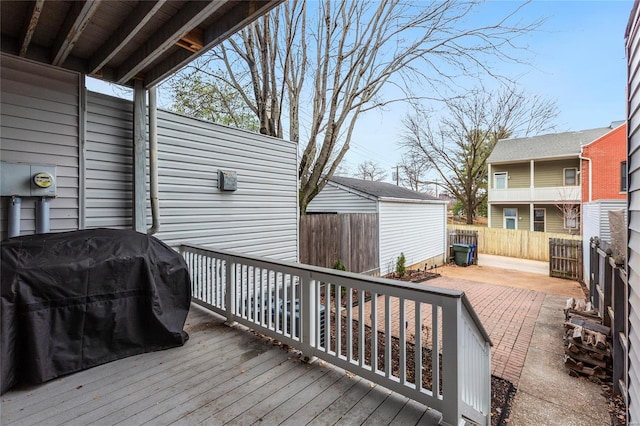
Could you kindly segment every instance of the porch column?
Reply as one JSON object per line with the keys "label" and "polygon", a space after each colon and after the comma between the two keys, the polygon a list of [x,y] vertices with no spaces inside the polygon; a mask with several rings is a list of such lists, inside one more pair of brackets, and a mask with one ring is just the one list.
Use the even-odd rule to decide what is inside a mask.
{"label": "porch column", "polygon": [[534,228],[534,223],[535,219],[534,214],[534,204],[532,203],[530,203],[530,230],[532,231],[536,230]]}
{"label": "porch column", "polygon": [[142,233],[146,233],[146,178],[146,158],[145,154],[146,146],[146,93],[141,80],[135,80],[134,85],[133,137],[133,173],[132,214],[132,226],[135,231]]}
{"label": "porch column", "polygon": [[530,194],[531,198],[529,198],[533,201],[535,201],[535,179],[534,164],[534,160],[530,160]]}
{"label": "porch column", "polygon": [[492,207],[490,197],[489,195],[491,190],[493,187],[493,180],[491,170],[491,164],[488,164],[488,180],[487,184],[488,188],[487,213],[487,227],[490,228],[492,227],[491,219],[491,215]]}

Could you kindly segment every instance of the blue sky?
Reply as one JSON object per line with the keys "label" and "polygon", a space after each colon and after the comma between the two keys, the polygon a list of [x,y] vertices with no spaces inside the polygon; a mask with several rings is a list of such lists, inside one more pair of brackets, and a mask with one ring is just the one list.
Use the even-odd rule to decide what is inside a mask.
{"label": "blue sky", "polygon": [[[633,2],[629,1],[536,1],[526,7],[525,18],[547,17],[546,21],[539,31],[529,35],[524,41],[529,46],[527,52],[522,52],[529,63],[529,67],[505,65],[497,69],[503,74],[517,77],[518,84],[529,93],[537,93],[556,102],[560,111],[555,123],[559,131],[570,131],[609,126],[610,122],[625,119],[625,90],[626,68],[624,41],[624,33]],[[406,107],[397,106],[392,109],[382,112],[371,112],[358,124],[352,148],[345,158],[349,168],[355,170],[358,164],[366,160],[377,161],[384,169],[389,171],[387,181],[391,179],[391,171],[402,156],[397,141],[402,132],[402,118],[406,113]],[[493,1],[484,6],[487,14],[500,13],[514,9],[518,3],[510,1]]]}
{"label": "blue sky", "polygon": [[[610,122],[625,119],[625,90],[626,68],[624,36],[627,21],[633,4],[632,0],[618,1],[545,1],[539,0],[527,5],[521,15],[526,20],[534,20],[540,17],[546,17],[546,21],[539,30],[527,36],[520,42],[528,45],[528,50],[520,52],[529,65],[502,65],[498,67],[499,73],[511,77],[517,76],[518,85],[529,93],[541,95],[556,102],[560,112],[555,123],[558,131],[570,131],[609,126]],[[401,153],[397,143],[403,131],[402,120],[408,111],[407,105],[394,104],[383,111],[372,111],[361,117],[356,127],[350,150],[345,157],[345,167],[353,171],[365,160],[375,161],[388,172],[387,180],[391,180],[391,172],[400,161]],[[475,19],[481,20],[503,15],[517,8],[522,2],[493,0],[486,3]],[[89,79],[87,84],[90,89],[114,95],[113,89]],[[168,107],[167,100],[163,100],[160,91],[160,107]]]}

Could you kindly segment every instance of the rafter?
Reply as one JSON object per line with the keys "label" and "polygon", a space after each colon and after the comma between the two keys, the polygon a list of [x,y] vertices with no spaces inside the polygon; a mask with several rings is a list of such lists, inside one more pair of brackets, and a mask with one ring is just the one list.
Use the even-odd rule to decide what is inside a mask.
{"label": "rafter", "polygon": [[44,5],[45,0],[37,0],[32,2],[29,13],[28,13],[24,28],[19,41],[20,45],[20,49],[19,56],[25,57],[30,43],[33,35],[37,26],[38,21]]}
{"label": "rafter", "polygon": [[[183,36],[196,27],[224,4],[226,3],[222,1],[217,1],[213,2],[193,2],[189,3],[176,14],[170,21],[165,24],[163,28],[150,39],[123,64],[118,70],[117,75],[117,82],[121,84],[125,84],[159,57],[164,52],[175,45]],[[187,52],[190,56],[193,53]]]}
{"label": "rafter", "polygon": [[65,20],[61,31],[52,51],[53,53],[52,64],[56,66],[61,66],[69,55],[88,24],[91,18],[100,5],[101,0],[90,0],[82,2],[73,2],[70,10]]}
{"label": "rafter", "polygon": [[113,58],[138,33],[165,3],[168,0],[158,0],[154,1],[142,1],[138,6],[118,28],[111,36],[96,52],[89,60],[88,65],[88,74],[95,74]]}
{"label": "rafter", "polygon": [[[281,2],[269,2],[257,0],[246,0],[237,3],[235,7],[226,13],[224,18],[213,23],[212,25],[205,29],[202,41],[202,48],[197,52],[205,52],[221,42],[235,32],[261,16]],[[177,51],[164,61],[147,73],[145,77],[145,87],[152,87],[158,84],[177,69],[185,65],[196,57],[197,53],[194,55],[190,50],[186,49]]]}

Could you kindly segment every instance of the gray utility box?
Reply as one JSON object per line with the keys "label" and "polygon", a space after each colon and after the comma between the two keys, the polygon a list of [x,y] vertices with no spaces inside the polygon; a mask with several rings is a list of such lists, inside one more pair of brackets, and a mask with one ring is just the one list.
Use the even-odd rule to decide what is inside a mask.
{"label": "gray utility box", "polygon": [[56,165],[50,165],[15,163],[0,162],[0,196],[6,196],[29,197],[54,197],[57,195],[56,172]]}

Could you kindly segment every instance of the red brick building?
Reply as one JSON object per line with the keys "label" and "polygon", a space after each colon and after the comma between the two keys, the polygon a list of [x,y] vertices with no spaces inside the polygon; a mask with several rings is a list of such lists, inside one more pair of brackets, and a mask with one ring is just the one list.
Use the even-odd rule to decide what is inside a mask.
{"label": "red brick building", "polygon": [[622,122],[617,126],[612,123],[613,130],[581,148],[582,198],[583,203],[604,199],[610,200],[626,198],[627,172],[627,162],[626,146],[627,128],[626,123]]}

